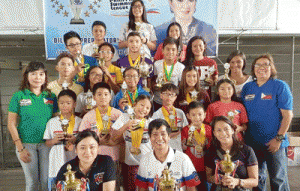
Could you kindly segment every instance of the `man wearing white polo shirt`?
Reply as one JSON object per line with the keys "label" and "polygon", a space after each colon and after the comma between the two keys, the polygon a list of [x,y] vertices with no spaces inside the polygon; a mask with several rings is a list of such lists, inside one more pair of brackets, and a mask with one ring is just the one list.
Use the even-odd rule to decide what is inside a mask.
{"label": "man wearing white polo shirt", "polygon": [[136,186],[138,186],[139,191],[147,190],[152,191],[158,190],[159,180],[162,176],[164,169],[168,168],[171,173],[171,177],[175,179],[180,190],[181,191],[187,190],[188,191],[196,191],[196,187],[200,182],[199,178],[193,165],[189,157],[185,154],[168,146],[170,139],[171,128],[167,122],[163,119],[158,119],[151,121],[148,127],[148,131],[153,150],[142,157],[139,168],[136,182]]}

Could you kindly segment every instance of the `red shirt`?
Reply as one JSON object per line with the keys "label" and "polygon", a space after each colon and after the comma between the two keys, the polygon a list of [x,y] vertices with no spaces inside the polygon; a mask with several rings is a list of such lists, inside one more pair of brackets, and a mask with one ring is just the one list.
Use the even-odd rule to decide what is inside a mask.
{"label": "red shirt", "polygon": [[200,80],[206,80],[204,79],[208,76],[209,70],[208,72],[209,67],[214,66],[215,70],[213,74],[211,75],[214,76],[218,74],[218,70],[216,62],[214,60],[207,57],[205,57],[199,61],[194,61],[193,65],[197,68],[198,71],[200,76]]}
{"label": "red shirt", "polygon": [[[165,57],[164,56],[162,52],[163,47],[163,43],[159,44],[159,45],[154,56],[154,60],[156,61],[157,60],[161,60]],[[181,52],[180,57],[180,61],[178,62],[182,62],[184,61],[186,56],[186,52],[187,46],[185,45],[184,44],[182,48],[183,50]]]}
{"label": "red shirt", "polygon": [[[194,148],[196,147],[187,147],[187,149],[183,151],[186,154],[190,157],[191,160],[194,165],[197,172],[205,172],[204,157],[205,152],[200,152],[200,153]],[[207,149],[209,148],[211,143],[212,137],[212,131],[210,126],[206,124],[204,124],[205,130],[205,138],[206,136],[204,148]],[[181,136],[182,144],[186,144],[186,140],[188,137],[189,126],[185,126],[182,130],[181,132]],[[197,130],[200,134],[200,129],[198,129]]]}

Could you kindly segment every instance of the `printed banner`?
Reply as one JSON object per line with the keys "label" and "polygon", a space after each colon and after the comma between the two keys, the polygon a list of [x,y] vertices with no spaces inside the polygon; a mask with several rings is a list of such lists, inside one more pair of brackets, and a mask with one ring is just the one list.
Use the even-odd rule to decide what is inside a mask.
{"label": "printed banner", "polygon": [[[44,0],[44,15],[46,54],[47,59],[52,60],[56,58],[61,52],[66,50],[63,40],[63,35],[67,32],[71,30],[78,32],[82,39],[83,44],[93,42],[92,29],[92,23],[97,20],[103,21],[107,27],[105,41],[112,43],[117,49],[119,39],[121,26],[129,20],[129,11],[132,0]],[[208,56],[215,56],[217,53],[218,36],[217,35],[217,10],[218,4],[217,0],[143,0],[146,8],[148,22],[154,26],[157,38],[157,46],[162,43],[166,36],[166,31],[169,24],[174,21],[178,22],[182,25],[184,36],[183,41],[186,45],[189,39],[196,35],[203,36],[207,44],[207,50]],[[120,55],[124,55],[124,50],[118,50]]]}

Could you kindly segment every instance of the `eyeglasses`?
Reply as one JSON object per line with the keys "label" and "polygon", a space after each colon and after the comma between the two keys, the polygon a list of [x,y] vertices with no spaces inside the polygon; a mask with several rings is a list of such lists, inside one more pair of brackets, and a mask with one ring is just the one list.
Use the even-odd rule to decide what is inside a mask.
{"label": "eyeglasses", "polygon": [[262,68],[260,67],[266,68],[270,66],[270,63],[264,63],[262,64],[255,64],[254,67],[257,68]]}
{"label": "eyeglasses", "polygon": [[141,5],[135,5],[134,4],[133,9],[140,9],[144,7]]}
{"label": "eyeglasses", "polygon": [[174,97],[177,96],[176,93],[168,93],[164,92],[163,94],[162,92],[162,95],[170,97]]}
{"label": "eyeglasses", "polygon": [[82,45],[80,44],[82,43],[75,43],[77,44],[72,44],[66,45],[69,47],[74,48]]}
{"label": "eyeglasses", "polygon": [[124,77],[127,79],[138,79],[140,77],[138,76],[131,76],[129,75]]}
{"label": "eyeglasses", "polygon": [[90,76],[93,77],[97,77],[102,78],[103,76],[103,74],[91,73]]}
{"label": "eyeglasses", "polygon": [[100,54],[112,54],[112,51],[99,51]]}

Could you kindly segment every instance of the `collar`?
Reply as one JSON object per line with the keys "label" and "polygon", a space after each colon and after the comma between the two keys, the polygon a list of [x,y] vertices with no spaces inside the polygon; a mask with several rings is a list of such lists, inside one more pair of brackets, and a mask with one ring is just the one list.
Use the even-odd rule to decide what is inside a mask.
{"label": "collar", "polygon": [[[74,160],[75,162],[74,161],[74,166],[72,166],[72,170],[78,172],[82,173],[83,174],[80,169],[79,166],[79,159],[77,155]],[[88,171],[91,172],[92,169],[98,166],[97,165],[99,159],[99,155],[97,155],[97,156],[92,164],[91,169]],[[89,174],[89,173],[87,174],[88,176]]]}
{"label": "collar", "polygon": [[[34,94],[34,93],[29,90],[31,89],[25,89],[24,92],[24,94],[28,95],[32,95],[36,96],[36,94]],[[47,91],[42,91],[42,93],[40,95],[46,96],[47,95]]]}
{"label": "collar", "polygon": [[[167,163],[171,163],[175,160],[175,156],[174,149],[173,150],[170,146],[169,149],[168,154],[166,160],[162,163],[164,167],[165,166],[167,165]],[[153,153],[153,157],[154,157],[156,161],[161,162],[155,157],[154,150]]]}

